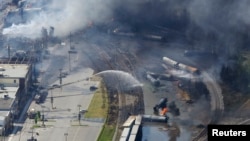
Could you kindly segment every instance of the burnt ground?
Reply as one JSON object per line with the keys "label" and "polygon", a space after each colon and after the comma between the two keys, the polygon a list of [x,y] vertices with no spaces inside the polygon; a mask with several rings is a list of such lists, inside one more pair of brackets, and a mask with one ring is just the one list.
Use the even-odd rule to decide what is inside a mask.
{"label": "burnt ground", "polygon": [[[132,75],[142,84],[142,88],[135,89],[127,91],[120,91],[113,87],[108,87],[110,102],[111,104],[109,114],[108,123],[118,122],[118,127],[120,127],[129,115],[146,114],[153,114],[153,106],[155,106],[162,97],[167,97],[170,102],[175,102],[178,108],[180,108],[180,116],[176,116],[169,113],[170,118],[170,122],[186,128],[188,132],[195,129],[200,125],[206,124],[210,114],[209,99],[202,95],[199,95],[199,90],[195,89],[200,86],[194,83],[187,88],[181,90],[176,81],[161,81],[160,87],[154,87],[145,77],[147,71],[163,74],[167,72],[162,66],[162,57],[167,56],[177,61],[179,61],[185,64],[196,66],[196,62],[193,61],[202,59],[188,58],[183,55],[184,51],[190,47],[184,42],[167,42],[145,39],[134,37],[118,36],[101,31],[95,27],[84,30],[72,35],[71,40],[71,44],[78,53],[70,55],[70,66],[72,72],[82,67],[91,67],[98,73],[107,70],[118,70],[127,72]],[[64,65],[69,66],[68,61],[69,37],[49,43],[47,50],[51,55],[40,64],[44,69],[51,68],[45,74],[44,78],[47,78],[45,82],[53,82],[57,79],[57,75],[53,75]],[[191,97],[194,102],[193,104],[186,103]],[[207,60],[207,68],[212,62],[210,64]],[[29,44],[30,42],[23,41],[24,43]],[[201,60],[200,64],[205,65]],[[66,46],[61,44],[66,42]],[[122,130],[119,130],[117,136]]]}
{"label": "burnt ground", "polygon": [[[100,32],[98,28],[93,27],[82,31],[72,36],[72,42],[79,54],[71,56],[72,61],[77,58],[79,62],[77,64],[72,63],[72,70],[78,69],[80,67],[84,66],[94,68],[96,73],[106,70],[122,70],[131,74],[143,84],[142,88],[135,91],[128,91],[124,92],[109,88],[110,94],[111,105],[109,122],[118,120],[121,125],[125,121],[129,114],[143,114],[141,113],[151,114],[152,107],[163,97],[168,97],[169,101],[175,101],[180,109],[181,115],[171,119],[176,119],[180,125],[191,128],[195,125],[206,124],[206,121],[210,118],[210,114],[209,97],[208,99],[204,88],[199,89],[202,84],[196,83],[188,83],[182,82],[189,87],[179,88],[177,81],[162,81],[161,86],[156,88],[145,78],[145,72],[149,71],[157,73],[165,73],[166,70],[163,69],[161,65],[163,56],[167,56],[188,65],[197,66],[203,71],[207,71],[214,75],[218,79],[218,72],[220,68],[215,65],[220,63],[216,57],[217,56],[204,56],[186,57],[183,55],[184,51],[193,47],[191,47],[183,41],[174,39],[173,41],[169,40],[167,42],[157,41],[132,37],[115,36],[104,32]],[[66,65],[67,58],[65,54],[60,55],[56,54],[54,58],[57,65]],[[151,27],[153,23],[157,25],[159,21],[150,19],[139,19],[143,23],[135,24],[140,25],[145,25]],[[192,104],[186,103],[186,100],[191,98],[195,101]],[[176,26],[176,23],[171,23],[175,27],[186,27],[181,25]],[[158,14],[158,20],[162,21],[162,15]],[[61,40],[69,43],[69,37]],[[58,68],[52,68],[51,72],[57,72]],[[53,81],[53,75],[46,81]],[[122,104],[120,108],[118,108],[118,100]],[[164,25],[169,22],[169,19],[165,19]],[[159,13],[159,5],[157,5],[156,12]],[[124,20],[130,19],[131,15],[128,15]],[[154,23],[148,22],[146,25],[144,21],[155,21]],[[138,28],[134,31],[140,31],[145,29]],[[177,23],[187,23],[182,20]],[[185,19],[185,12],[181,19]],[[142,13],[138,13],[138,15],[144,14],[144,9]],[[171,32],[170,38],[175,32]],[[143,16],[136,16],[136,19]],[[117,93],[121,94],[120,98],[117,94]],[[59,50],[62,48],[58,47],[56,48]],[[165,14],[169,12],[161,12]],[[133,19],[129,21],[133,23]],[[4,44],[2,40],[0,44]],[[53,56],[53,48],[51,52]],[[171,13],[176,13],[175,10]],[[123,17],[119,15],[116,17]],[[50,46],[55,47],[54,44]],[[60,61],[64,59],[65,62]],[[202,94],[199,95],[200,90]],[[175,19],[177,17],[171,17]],[[177,39],[180,36],[176,36]]]}
{"label": "burnt ground", "polygon": [[[109,115],[109,123],[118,122],[118,127],[120,127],[130,114],[153,114],[153,106],[163,97],[167,97],[170,102],[175,102],[178,108],[180,108],[180,115],[178,116],[169,113],[171,123],[176,124],[183,128],[193,137],[198,135],[200,129],[204,129],[204,127],[211,119],[210,102],[205,86],[201,83],[191,83],[185,79],[178,79],[186,86],[181,88],[178,85],[178,81],[161,81],[160,87],[154,87],[145,77],[147,71],[158,73],[164,73],[168,72],[162,67],[162,57],[165,56],[171,57],[172,59],[198,68],[202,71],[206,71],[218,78],[219,67],[215,64],[219,64],[218,59],[214,56],[201,56],[187,57],[183,54],[186,49],[189,49],[189,45],[181,42],[166,42],[142,39],[134,37],[118,36],[99,31],[98,28],[93,27],[72,36],[72,44],[78,52],[77,55],[72,55],[72,60],[77,59],[78,63],[72,63],[72,71],[83,66],[94,68],[96,74],[97,73],[107,70],[120,70],[129,73],[135,77],[139,82],[143,84],[142,89],[137,89],[133,91],[120,91],[113,87],[108,87],[108,91],[110,92],[111,107]],[[68,44],[69,42],[69,37],[62,40]],[[187,103],[188,99],[193,99],[193,103]],[[118,130],[118,137],[122,130]],[[204,78],[201,75],[201,80]]]}
{"label": "burnt ground", "polygon": [[[163,42],[127,37],[111,35],[99,31],[95,29],[83,32],[82,34],[72,37],[73,45],[75,45],[77,50],[82,53],[81,55],[84,59],[83,64],[95,69],[96,73],[107,70],[120,70],[131,74],[144,85],[140,88],[134,90],[124,91],[117,90],[116,88],[108,87],[108,91],[110,92],[111,107],[109,115],[109,122],[114,122],[118,121],[118,127],[122,125],[129,115],[146,114],[153,114],[153,106],[155,106],[162,97],[167,97],[169,102],[175,102],[180,111],[180,116],[176,116],[171,113],[169,113],[171,123],[176,123],[182,127],[185,127],[188,132],[197,128],[199,130],[199,125],[206,124],[209,119],[210,114],[209,105],[209,99],[207,99],[205,95],[201,94],[199,96],[200,91],[204,91],[204,89],[196,89],[202,84],[196,83],[192,83],[189,88],[181,89],[178,85],[177,81],[161,81],[160,87],[154,87],[145,77],[147,71],[164,74],[166,71],[161,65],[163,56],[169,56],[179,61],[183,61],[183,63],[195,64],[192,60],[183,56],[184,50],[188,48],[185,44],[175,43]],[[186,103],[191,97],[194,103]],[[119,130],[117,136],[122,130]],[[121,105],[118,105],[118,100]]]}

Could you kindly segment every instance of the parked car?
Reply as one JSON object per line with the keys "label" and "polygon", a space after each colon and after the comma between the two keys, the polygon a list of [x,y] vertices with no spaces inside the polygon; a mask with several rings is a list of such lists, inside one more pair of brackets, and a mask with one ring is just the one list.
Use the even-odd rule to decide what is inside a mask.
{"label": "parked car", "polygon": [[39,104],[44,102],[46,97],[46,95],[44,94],[39,94],[34,97],[36,98],[34,98],[36,103]]}
{"label": "parked car", "polygon": [[90,88],[90,91],[94,91],[99,88],[95,86],[90,86],[89,90]]}

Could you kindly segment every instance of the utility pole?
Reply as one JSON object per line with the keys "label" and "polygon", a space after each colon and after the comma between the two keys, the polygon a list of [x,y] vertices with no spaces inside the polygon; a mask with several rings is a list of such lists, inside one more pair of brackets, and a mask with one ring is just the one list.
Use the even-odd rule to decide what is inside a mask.
{"label": "utility pole", "polygon": [[77,105],[79,109],[78,115],[79,125],[80,125],[81,116],[80,111],[80,109],[81,105],[79,104]]}
{"label": "utility pole", "polygon": [[60,89],[62,93],[62,69],[59,69],[59,77]]}
{"label": "utility pole", "polygon": [[64,133],[65,139],[65,141],[67,141],[67,139],[68,133]]}
{"label": "utility pole", "polygon": [[69,71],[71,71],[71,59],[70,55],[73,54],[77,54],[77,51],[75,50],[70,50],[68,51],[69,57]]}
{"label": "utility pole", "polygon": [[69,73],[71,71],[71,67],[70,56],[70,52],[68,52],[69,56]]}
{"label": "utility pole", "polygon": [[70,33],[70,38],[69,36],[70,40],[69,38],[70,50],[72,46],[71,45],[72,40],[71,39],[71,31]]}
{"label": "utility pole", "polygon": [[77,105],[79,109],[79,113],[80,113],[80,109],[81,105],[79,104]]}
{"label": "utility pole", "polygon": [[62,69],[59,69],[60,74],[59,75],[60,87],[62,84]]}
{"label": "utility pole", "polygon": [[54,108],[53,103],[54,99],[52,93],[52,88],[51,90],[51,105],[53,110]]}
{"label": "utility pole", "polygon": [[51,99],[52,109],[54,109],[53,102],[54,99],[52,95]]}
{"label": "utility pole", "polygon": [[45,127],[44,120],[44,105],[40,106],[42,107],[42,126]]}
{"label": "utility pole", "polygon": [[34,131],[34,127],[31,127],[32,131],[31,140],[33,141],[34,139],[33,133]]}
{"label": "utility pole", "polygon": [[10,59],[10,45],[8,43],[7,47],[8,51],[8,59]]}

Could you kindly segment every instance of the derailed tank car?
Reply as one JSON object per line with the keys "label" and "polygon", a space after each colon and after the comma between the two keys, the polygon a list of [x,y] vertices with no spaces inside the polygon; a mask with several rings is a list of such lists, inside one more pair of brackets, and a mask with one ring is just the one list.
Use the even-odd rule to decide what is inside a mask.
{"label": "derailed tank car", "polygon": [[171,66],[172,67],[177,67],[178,62],[175,61],[167,57],[163,57],[164,64],[165,62],[166,64]]}
{"label": "derailed tank car", "polygon": [[194,75],[200,74],[200,70],[197,68],[187,65],[180,63],[171,59],[167,57],[163,57],[163,62],[172,67],[178,69],[183,70],[192,74],[196,74]]}
{"label": "derailed tank car", "polygon": [[179,63],[178,66],[181,70],[184,70],[190,73],[195,74],[200,74],[199,68],[198,70],[197,68],[186,65],[185,65],[181,63]]}
{"label": "derailed tank car", "polygon": [[153,85],[156,87],[160,86],[160,82],[159,79],[153,77],[152,75],[148,74],[146,76],[147,78],[152,84]]}

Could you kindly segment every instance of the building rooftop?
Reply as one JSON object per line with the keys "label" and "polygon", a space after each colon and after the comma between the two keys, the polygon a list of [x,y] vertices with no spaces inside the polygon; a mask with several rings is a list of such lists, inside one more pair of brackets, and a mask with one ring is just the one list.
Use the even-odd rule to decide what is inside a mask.
{"label": "building rooftop", "polygon": [[17,90],[20,88],[16,87],[4,87],[4,91],[3,89],[0,89],[0,99],[5,97],[3,96],[7,94],[8,96],[9,97],[14,99],[16,96]]}
{"label": "building rooftop", "polygon": [[9,115],[10,111],[0,111],[0,119],[2,119],[2,117],[5,117]]}
{"label": "building rooftop", "polygon": [[123,127],[129,127],[134,123],[136,116],[129,116],[129,118],[124,122]]}
{"label": "building rooftop", "polygon": [[[6,117],[10,114],[10,111],[0,111],[0,126],[1,126],[5,125],[6,120],[5,122]],[[1,130],[1,129],[0,128],[0,130]]]}
{"label": "building rooftop", "polygon": [[13,104],[14,100],[15,100],[15,96],[18,89],[18,87],[5,87],[5,89],[3,90],[0,89],[0,113],[3,110],[9,110]]}
{"label": "building rooftop", "polygon": [[0,77],[11,78],[25,78],[26,75],[29,69],[29,65],[25,64],[0,64]]}

